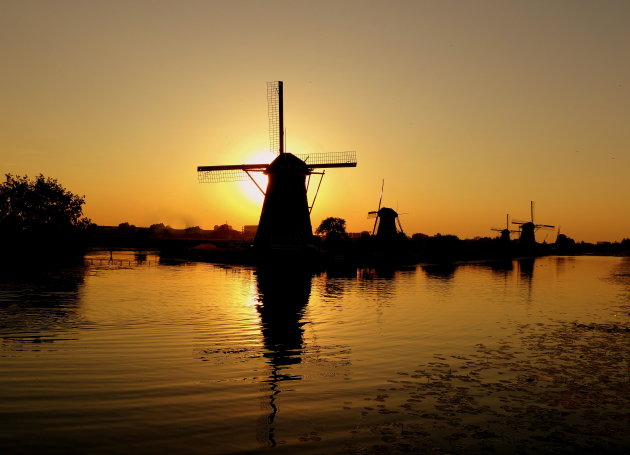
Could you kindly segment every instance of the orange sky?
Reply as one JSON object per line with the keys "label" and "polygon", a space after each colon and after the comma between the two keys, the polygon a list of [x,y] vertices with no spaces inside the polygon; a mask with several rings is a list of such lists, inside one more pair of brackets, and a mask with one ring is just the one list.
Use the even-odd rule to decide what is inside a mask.
{"label": "orange sky", "polygon": [[[315,1],[46,1],[0,1],[0,172],[54,177],[72,191],[86,196],[86,214],[99,224],[114,225],[124,221],[143,226],[162,221],[175,227],[256,224],[261,207],[243,184],[198,184],[195,166],[243,163],[268,149],[266,81],[284,80],[288,152],[301,153],[357,150],[359,165],[354,169],[328,170],[312,216],[314,227],[326,216],[345,217],[350,232],[372,229],[366,214],[377,206],[381,182],[385,178],[384,205],[399,210],[406,233],[454,234],[465,238],[495,234],[488,228],[503,226],[506,213],[527,220],[530,200],[536,200],[536,222],[560,225],[563,232],[579,241],[618,240],[630,236],[630,126],[630,2],[624,1]],[[556,234],[540,232],[537,240],[554,240]]]}

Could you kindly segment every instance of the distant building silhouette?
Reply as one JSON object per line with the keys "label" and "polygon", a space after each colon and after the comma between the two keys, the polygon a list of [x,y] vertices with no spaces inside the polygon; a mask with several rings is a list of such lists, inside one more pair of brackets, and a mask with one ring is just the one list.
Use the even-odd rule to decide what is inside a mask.
{"label": "distant building silhouette", "polygon": [[245,225],[242,230],[243,240],[249,242],[253,241],[255,237],[258,227],[258,225]]}

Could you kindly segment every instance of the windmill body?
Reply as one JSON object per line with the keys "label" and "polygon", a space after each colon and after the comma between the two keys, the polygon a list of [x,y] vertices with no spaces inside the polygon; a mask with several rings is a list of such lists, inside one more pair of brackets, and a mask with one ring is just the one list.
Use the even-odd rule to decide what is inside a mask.
{"label": "windmill body", "polygon": [[377,213],[378,225],[376,233],[376,238],[381,240],[392,239],[396,238],[398,234],[398,230],[396,224],[398,217],[398,213],[394,210],[390,208],[386,207],[381,207]]}
{"label": "windmill body", "polygon": [[292,248],[304,246],[310,243],[313,235],[310,217],[306,187],[306,179],[310,172],[305,163],[294,155],[289,153],[282,153],[267,168],[264,173],[268,175],[268,184],[260,217],[258,229],[254,241],[254,246],[261,248],[270,248],[277,247]]}
{"label": "windmill body", "polygon": [[500,240],[504,242],[508,242],[511,240],[510,235],[512,231],[511,231],[508,229],[505,229],[501,230]]}
{"label": "windmill body", "polygon": [[534,221],[534,201],[530,201],[530,221],[526,222],[518,221],[513,221],[513,224],[517,224],[520,225],[520,231],[519,242],[522,246],[527,247],[533,247],[536,245],[535,232],[540,229],[551,229],[556,227],[552,225],[540,224],[536,224]]}
{"label": "windmill body", "polygon": [[511,240],[511,234],[519,231],[509,229],[509,214],[506,214],[506,227],[504,228],[492,228],[491,230],[500,232],[500,240],[505,243],[509,243]]}
{"label": "windmill body", "polygon": [[530,246],[536,244],[535,235],[536,225],[532,222],[527,222],[522,224],[521,225],[521,230],[519,238],[519,242],[524,245]]}
{"label": "windmill body", "polygon": [[374,217],[375,219],[372,235],[376,234],[376,238],[381,241],[392,240],[397,238],[400,233],[404,235],[398,213],[393,209],[386,207],[381,207],[384,188],[384,181],[383,179],[378,207],[377,211],[372,211],[368,212],[368,217]]}
{"label": "windmill body", "polygon": [[252,173],[263,172],[269,177],[266,191],[259,187],[265,196],[257,230],[254,240],[254,247],[262,251],[300,252],[311,246],[313,237],[310,216],[317,194],[310,205],[308,201],[307,184],[313,174],[319,174],[321,183],[325,172],[317,169],[344,167],[357,167],[356,152],[341,152],[310,154],[306,156],[290,154],[284,151],[283,85],[282,81],[267,83],[267,91],[271,150],[279,154],[270,164],[251,164],[208,166],[197,167],[200,183],[232,182],[251,179],[258,187],[257,181],[252,177]]}

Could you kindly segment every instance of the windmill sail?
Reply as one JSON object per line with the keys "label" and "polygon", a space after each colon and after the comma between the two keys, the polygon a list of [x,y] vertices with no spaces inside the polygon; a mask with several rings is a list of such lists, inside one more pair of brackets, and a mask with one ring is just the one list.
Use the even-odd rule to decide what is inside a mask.
{"label": "windmill sail", "polygon": [[283,97],[283,81],[274,81],[272,82],[267,82],[267,95],[268,107],[269,129],[270,149],[271,153],[280,154],[284,152],[284,140]]}
{"label": "windmill sail", "polygon": [[369,215],[371,215],[374,213],[376,214],[372,234],[373,236],[376,231],[377,224],[379,220],[378,217],[379,212],[381,208],[382,199],[383,195],[384,187],[384,178],[382,181],[382,185],[380,195],[377,211],[375,212],[369,212],[368,216]]}
{"label": "windmill sail", "polygon": [[197,167],[199,183],[213,183],[230,182],[245,181],[251,178],[248,172],[262,172],[267,168],[268,164],[242,164],[238,165],[201,166]]}
{"label": "windmill sail", "polygon": [[355,151],[344,151],[342,152],[314,153],[315,154],[296,154],[295,156],[304,161],[307,167],[312,169],[317,168],[349,167],[356,167],[357,163]]}
{"label": "windmill sail", "polygon": [[[246,181],[251,178],[248,172],[265,172],[269,164],[240,164],[236,165],[197,166],[199,183],[216,183]],[[357,163],[356,155],[355,151],[319,153],[304,155],[294,155],[303,161],[309,169],[345,167],[356,167]]]}

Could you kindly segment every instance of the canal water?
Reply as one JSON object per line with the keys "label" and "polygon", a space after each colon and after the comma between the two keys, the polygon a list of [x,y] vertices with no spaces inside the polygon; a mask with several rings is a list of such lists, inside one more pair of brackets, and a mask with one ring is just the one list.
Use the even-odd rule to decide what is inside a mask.
{"label": "canal water", "polygon": [[311,273],[291,267],[268,269],[200,263],[168,263],[151,254],[95,252],[87,256],[83,267],[5,271],[0,279],[0,454],[145,454],[168,453],[198,454],[287,453],[324,454],[411,453],[577,453],[585,450],[623,454],[630,446],[630,260],[622,257],[555,257],[447,266],[416,266],[399,269],[356,269]]}

